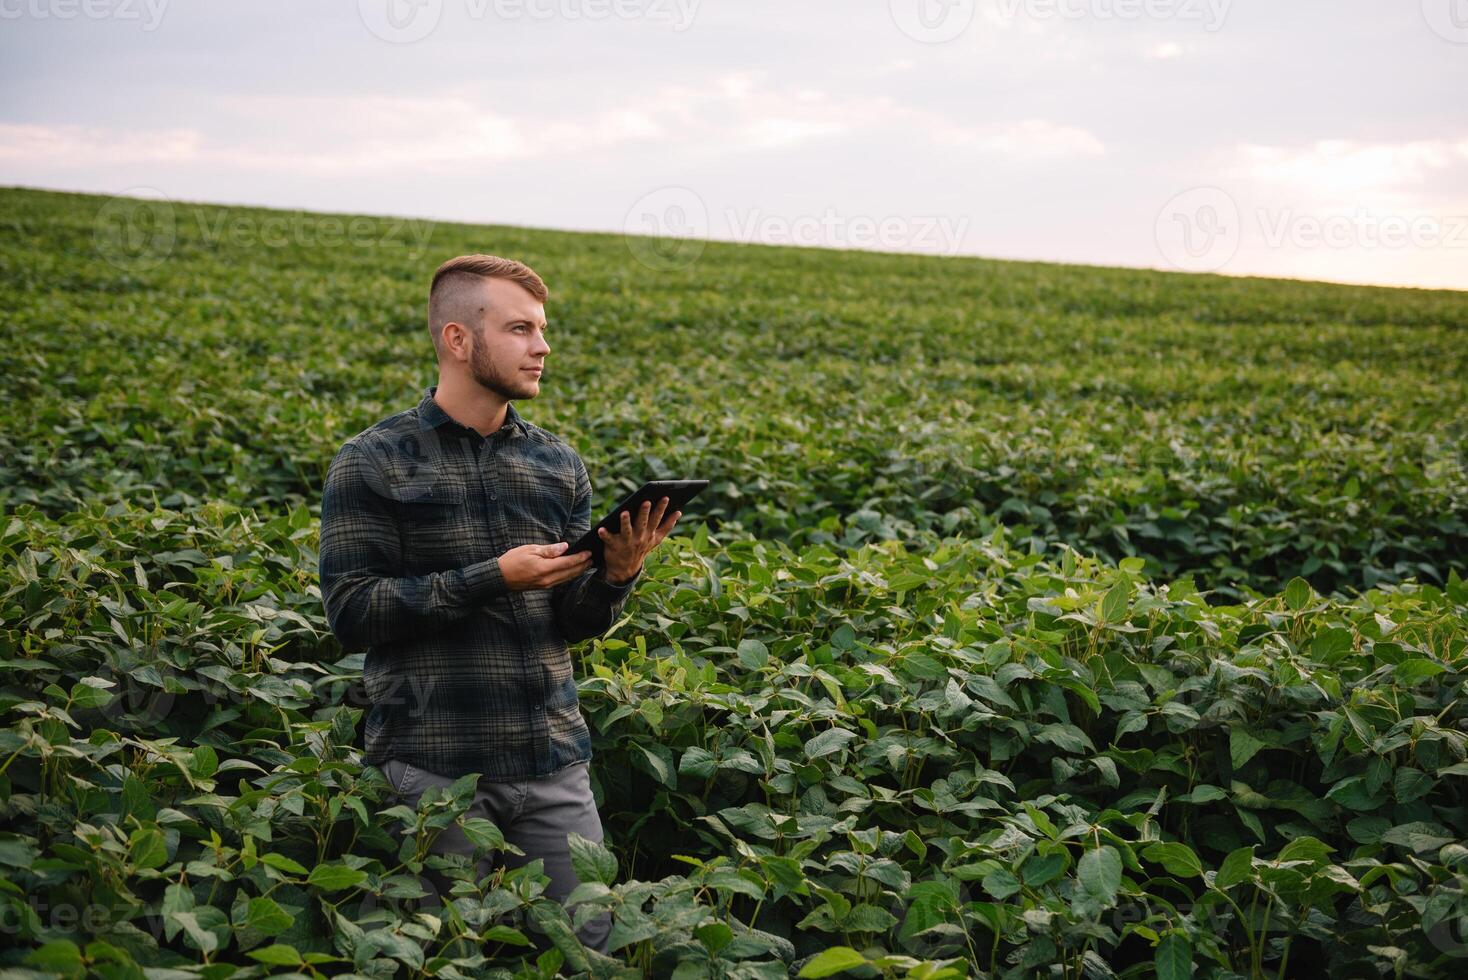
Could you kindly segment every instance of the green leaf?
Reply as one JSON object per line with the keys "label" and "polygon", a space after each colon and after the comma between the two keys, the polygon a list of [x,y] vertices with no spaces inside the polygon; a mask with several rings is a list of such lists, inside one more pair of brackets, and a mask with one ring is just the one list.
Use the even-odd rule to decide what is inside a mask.
{"label": "green leaf", "polygon": [[325,864],[316,866],[311,872],[306,882],[328,892],[359,886],[368,879],[365,872],[338,864]]}
{"label": "green leaf", "polygon": [[711,955],[715,956],[733,940],[733,933],[729,926],[721,922],[711,922],[699,926],[694,930],[695,934]]}
{"label": "green leaf", "polygon": [[1167,934],[1158,944],[1155,956],[1155,964],[1157,980],[1187,980],[1192,974],[1192,950],[1186,936],[1179,932],[1174,931]]}
{"label": "green leaf", "polygon": [[249,928],[255,929],[265,936],[275,936],[290,928],[294,921],[293,917],[283,909],[270,897],[256,897],[249,900],[245,924]]}
{"label": "green leaf", "polygon": [[1423,658],[1410,658],[1397,663],[1393,669],[1395,677],[1399,682],[1410,685],[1444,672],[1446,668],[1438,662]]}
{"label": "green leaf", "polygon": [[1284,593],[1284,600],[1287,607],[1293,611],[1299,611],[1303,609],[1310,603],[1312,595],[1312,589],[1309,583],[1303,578],[1295,577],[1288,583]]}
{"label": "green leaf", "polygon": [[73,707],[86,708],[99,708],[109,703],[115,695],[106,688],[115,687],[115,682],[96,677],[86,677],[72,686],[70,699]]}
{"label": "green leaf", "polygon": [[756,671],[766,666],[769,660],[769,651],[765,644],[756,639],[744,639],[739,642],[737,649],[737,659],[741,666],[750,671]]}
{"label": "green leaf", "polygon": [[475,848],[490,851],[497,851],[503,849],[505,845],[504,836],[495,823],[486,817],[460,818],[460,825],[466,837]]}
{"label": "green leaf", "polygon": [[672,762],[671,752],[668,747],[660,743],[649,744],[633,743],[639,754],[633,758],[641,761],[645,769],[660,783],[671,788],[676,788],[676,775]]}
{"label": "green leaf", "polygon": [[717,768],[715,757],[710,751],[700,746],[693,746],[685,750],[679,761],[679,774],[705,779],[713,776]]}
{"label": "green leaf", "polygon": [[189,944],[204,953],[213,953],[230,934],[230,926],[229,921],[223,910],[208,905],[195,907],[192,911],[172,913],[172,917],[182,929]]}
{"label": "green leaf", "polygon": [[832,728],[824,731],[805,743],[805,753],[808,758],[814,759],[835,753],[851,740],[857,738],[856,733],[841,728]]}
{"label": "green leaf", "polygon": [[148,869],[161,867],[168,861],[165,839],[161,831],[155,827],[142,827],[132,833],[129,839],[128,859],[134,867]]}
{"label": "green leaf", "polygon": [[884,934],[899,921],[890,912],[871,904],[863,903],[853,907],[849,913],[840,920],[843,929],[853,932],[880,933]]}
{"label": "green leaf", "polygon": [[1236,726],[1230,729],[1230,759],[1233,769],[1240,769],[1262,749],[1266,747],[1266,743],[1253,735],[1241,726]]}
{"label": "green leaf", "polygon": [[985,876],[982,881],[985,891],[998,900],[1002,901],[1020,891],[1021,885],[1019,881],[1008,868],[1000,868]]}
{"label": "green leaf", "polygon": [[1434,780],[1420,770],[1410,767],[1403,767],[1396,771],[1393,778],[1394,795],[1399,802],[1406,803],[1415,801],[1431,793],[1436,784]]}
{"label": "green leaf", "polygon": [[1197,804],[1211,802],[1226,798],[1227,794],[1222,788],[1209,784],[1199,784],[1190,792],[1174,798],[1175,802],[1183,802]]}
{"label": "green leaf", "polygon": [[1221,864],[1214,881],[1215,887],[1223,891],[1237,884],[1250,880],[1254,877],[1253,860],[1255,845],[1251,845],[1231,851]]}
{"label": "green leaf", "polygon": [[799,971],[799,978],[821,978],[828,977],[865,964],[866,960],[863,955],[850,947],[840,946],[826,949],[814,957]]}
{"label": "green leaf", "polygon": [[1435,851],[1453,842],[1454,838],[1449,830],[1438,825],[1424,822],[1413,822],[1392,827],[1381,834],[1382,842],[1396,845],[1416,852]]}
{"label": "green leaf", "polygon": [[1325,860],[1335,849],[1316,838],[1309,836],[1303,836],[1291,840],[1277,855],[1276,860],[1281,862],[1290,861],[1307,861],[1313,863],[1318,863]]}
{"label": "green leaf", "polygon": [[615,882],[617,867],[616,857],[600,843],[589,839],[573,831],[567,835],[572,867],[581,882],[595,881],[610,886]]}
{"label": "green leaf", "polygon": [[259,861],[268,866],[285,873],[297,875],[307,875],[309,870],[297,862],[283,855],[272,852],[268,852],[259,856]]}
{"label": "green leaf", "polygon": [[79,975],[85,972],[85,966],[80,949],[72,942],[65,939],[46,943],[28,953],[25,960],[27,964],[38,968],[68,976]]}
{"label": "green leaf", "polygon": [[908,902],[898,937],[906,940],[927,929],[946,921],[946,912],[958,909],[958,882],[930,880],[914,883],[907,893]]}
{"label": "green leaf", "polygon": [[1119,852],[1108,844],[1086,851],[1080,859],[1077,872],[1080,883],[1087,893],[1107,904],[1114,902],[1120,885],[1122,874],[1122,860]]}
{"label": "green leaf", "polygon": [[1370,790],[1362,776],[1352,776],[1338,782],[1327,792],[1326,797],[1345,808],[1360,811],[1376,810],[1384,801],[1384,796]]}
{"label": "green leaf", "polygon": [[1148,860],[1162,865],[1171,874],[1183,877],[1197,877],[1202,875],[1202,866],[1200,860],[1190,847],[1180,842],[1155,842],[1144,849],[1143,856]]}
{"label": "green leaf", "polygon": [[1099,619],[1104,623],[1110,624],[1123,622],[1127,617],[1130,595],[1132,586],[1129,580],[1120,580],[1104,594],[1099,604]]}
{"label": "green leaf", "polygon": [[276,966],[295,966],[304,963],[300,954],[293,946],[278,943],[258,949],[249,951],[246,955],[264,964]]}

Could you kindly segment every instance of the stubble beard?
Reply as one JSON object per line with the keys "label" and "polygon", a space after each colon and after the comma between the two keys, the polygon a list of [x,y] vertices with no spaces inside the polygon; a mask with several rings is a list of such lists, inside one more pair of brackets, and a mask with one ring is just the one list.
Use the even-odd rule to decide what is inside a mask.
{"label": "stubble beard", "polygon": [[470,367],[473,380],[481,386],[507,401],[533,398],[537,392],[534,383],[518,379],[518,368],[512,377],[506,377],[499,372],[490,357],[480,334],[476,334],[474,347],[470,359]]}

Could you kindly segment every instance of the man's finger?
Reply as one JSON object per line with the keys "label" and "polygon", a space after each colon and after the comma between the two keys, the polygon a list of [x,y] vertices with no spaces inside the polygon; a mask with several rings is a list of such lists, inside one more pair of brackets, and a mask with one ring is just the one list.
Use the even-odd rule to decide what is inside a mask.
{"label": "man's finger", "polygon": [[542,588],[547,588],[570,581],[580,576],[586,569],[586,563],[577,563],[569,567],[563,565],[559,559],[555,566],[546,569],[540,574],[539,579]]}
{"label": "man's finger", "polygon": [[555,573],[565,569],[579,569],[591,558],[591,554],[588,550],[583,552],[547,559],[541,563],[541,567],[548,572]]}

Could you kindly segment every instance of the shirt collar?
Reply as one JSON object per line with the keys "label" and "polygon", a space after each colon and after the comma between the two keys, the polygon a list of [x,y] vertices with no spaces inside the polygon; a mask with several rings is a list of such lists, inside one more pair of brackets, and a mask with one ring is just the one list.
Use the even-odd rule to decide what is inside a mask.
{"label": "shirt collar", "polygon": [[[463,425],[448,415],[434,399],[438,385],[427,387],[418,407],[419,430],[436,428],[447,423],[478,435],[477,431]],[[501,429],[506,431],[508,438],[526,434],[527,424],[515,409],[513,402],[507,402],[506,413]]]}

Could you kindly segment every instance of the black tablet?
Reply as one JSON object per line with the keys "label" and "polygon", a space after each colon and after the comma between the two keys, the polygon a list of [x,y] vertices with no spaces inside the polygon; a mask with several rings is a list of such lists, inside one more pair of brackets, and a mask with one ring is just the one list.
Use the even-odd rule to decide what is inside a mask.
{"label": "black tablet", "polygon": [[604,567],[604,541],[597,535],[597,529],[603,527],[615,534],[621,530],[621,515],[625,510],[635,519],[644,501],[651,501],[650,521],[656,514],[658,501],[665,496],[670,499],[663,519],[675,511],[682,511],[689,500],[709,485],[709,480],[663,480],[648,482],[621,500],[609,514],[568,547],[566,555],[590,550],[594,566]]}

